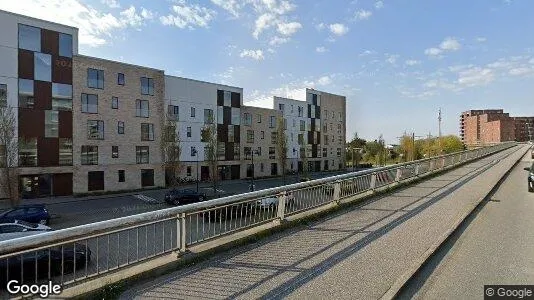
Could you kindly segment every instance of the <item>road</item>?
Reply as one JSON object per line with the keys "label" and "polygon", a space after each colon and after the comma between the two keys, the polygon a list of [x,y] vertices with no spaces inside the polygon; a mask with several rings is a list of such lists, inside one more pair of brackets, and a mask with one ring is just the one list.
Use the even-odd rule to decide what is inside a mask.
{"label": "road", "polygon": [[517,285],[534,283],[534,236],[533,232],[534,224],[534,193],[527,193],[527,171],[522,169],[531,165],[532,161],[529,152],[514,169],[492,197],[478,212],[454,239],[444,247],[430,263],[428,267],[424,268],[400,296],[399,299],[413,298],[418,299],[483,299],[483,285],[504,284]]}
{"label": "road", "polygon": [[313,223],[280,233],[252,244],[235,248],[230,251],[215,255],[206,261],[194,265],[131,287],[122,295],[123,299],[167,298],[254,299],[258,298],[321,299],[326,298],[349,299],[379,299],[392,285],[440,236],[454,224],[458,215],[483,196],[526,150],[524,147],[517,147],[469,164],[444,174],[402,189],[388,195],[373,198],[359,205]]}

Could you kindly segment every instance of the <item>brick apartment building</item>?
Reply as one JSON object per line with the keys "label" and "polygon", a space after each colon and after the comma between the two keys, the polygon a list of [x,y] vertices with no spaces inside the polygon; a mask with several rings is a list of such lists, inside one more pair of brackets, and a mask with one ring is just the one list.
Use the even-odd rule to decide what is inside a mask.
{"label": "brick apartment building", "polygon": [[465,145],[478,145],[503,142],[508,141],[515,141],[522,142],[532,140],[534,133],[534,117],[512,117],[502,109],[493,109],[489,110],[471,110],[463,112],[460,117],[460,135]]}

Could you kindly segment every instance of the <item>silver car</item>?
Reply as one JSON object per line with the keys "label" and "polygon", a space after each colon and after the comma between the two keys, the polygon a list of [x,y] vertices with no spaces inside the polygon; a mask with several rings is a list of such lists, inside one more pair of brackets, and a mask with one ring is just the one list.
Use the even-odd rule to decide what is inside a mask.
{"label": "silver car", "polygon": [[[278,197],[276,196],[270,196],[272,197],[264,198],[262,199],[257,201],[258,206],[263,209],[273,208],[274,207],[278,205]],[[287,194],[286,201],[286,205],[289,205],[294,202],[295,198],[292,192],[288,192]]]}

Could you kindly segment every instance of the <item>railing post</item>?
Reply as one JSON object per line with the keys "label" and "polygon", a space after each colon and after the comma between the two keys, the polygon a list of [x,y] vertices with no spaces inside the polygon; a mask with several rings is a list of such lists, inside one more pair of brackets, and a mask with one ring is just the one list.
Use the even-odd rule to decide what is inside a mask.
{"label": "railing post", "polygon": [[341,181],[336,181],[334,184],[333,199],[334,203],[338,204],[340,203],[341,189]]}
{"label": "railing post", "polygon": [[420,165],[418,162],[415,167],[414,175],[417,177],[419,174]]}
{"label": "railing post", "polygon": [[377,173],[373,173],[371,174],[371,178],[370,187],[371,193],[374,193],[376,187]]}
{"label": "railing post", "polygon": [[278,199],[277,218],[280,220],[278,221],[283,221],[285,218],[286,198],[287,200],[286,192],[284,192],[277,195]]}
{"label": "railing post", "polygon": [[435,160],[433,159],[431,159],[429,163],[429,171],[432,172],[434,171],[434,164]]}
{"label": "railing post", "polygon": [[396,171],[395,182],[399,182],[402,175],[402,172],[401,168],[398,168]]}
{"label": "railing post", "polygon": [[186,223],[185,225],[186,219],[186,213],[180,213],[178,221],[180,227],[179,228],[179,237],[180,249],[179,249],[182,253],[186,252]]}
{"label": "railing post", "polygon": [[442,157],[441,160],[441,169],[444,169],[445,167],[446,157]]}

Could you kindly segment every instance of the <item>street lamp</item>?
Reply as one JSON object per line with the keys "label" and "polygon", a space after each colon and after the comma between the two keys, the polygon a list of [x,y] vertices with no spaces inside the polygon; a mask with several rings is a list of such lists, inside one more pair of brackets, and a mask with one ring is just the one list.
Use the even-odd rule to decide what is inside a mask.
{"label": "street lamp", "polygon": [[192,148],[191,154],[192,156],[196,156],[196,186],[197,194],[199,191],[199,175],[198,177],[199,169],[199,159],[197,153],[199,152],[195,149],[197,148]]}
{"label": "street lamp", "polygon": [[297,155],[298,151],[294,148],[293,149],[293,155],[297,158],[296,162],[297,160],[297,167],[296,165],[297,171],[297,182],[301,181],[300,180],[299,175],[299,160]]}
{"label": "street lamp", "polygon": [[257,150],[253,150],[252,148],[248,151],[247,155],[248,153],[251,157],[252,168],[251,185],[249,190],[251,191],[251,192],[255,190],[254,177],[255,170],[254,163],[254,154],[259,155],[259,153]]}

